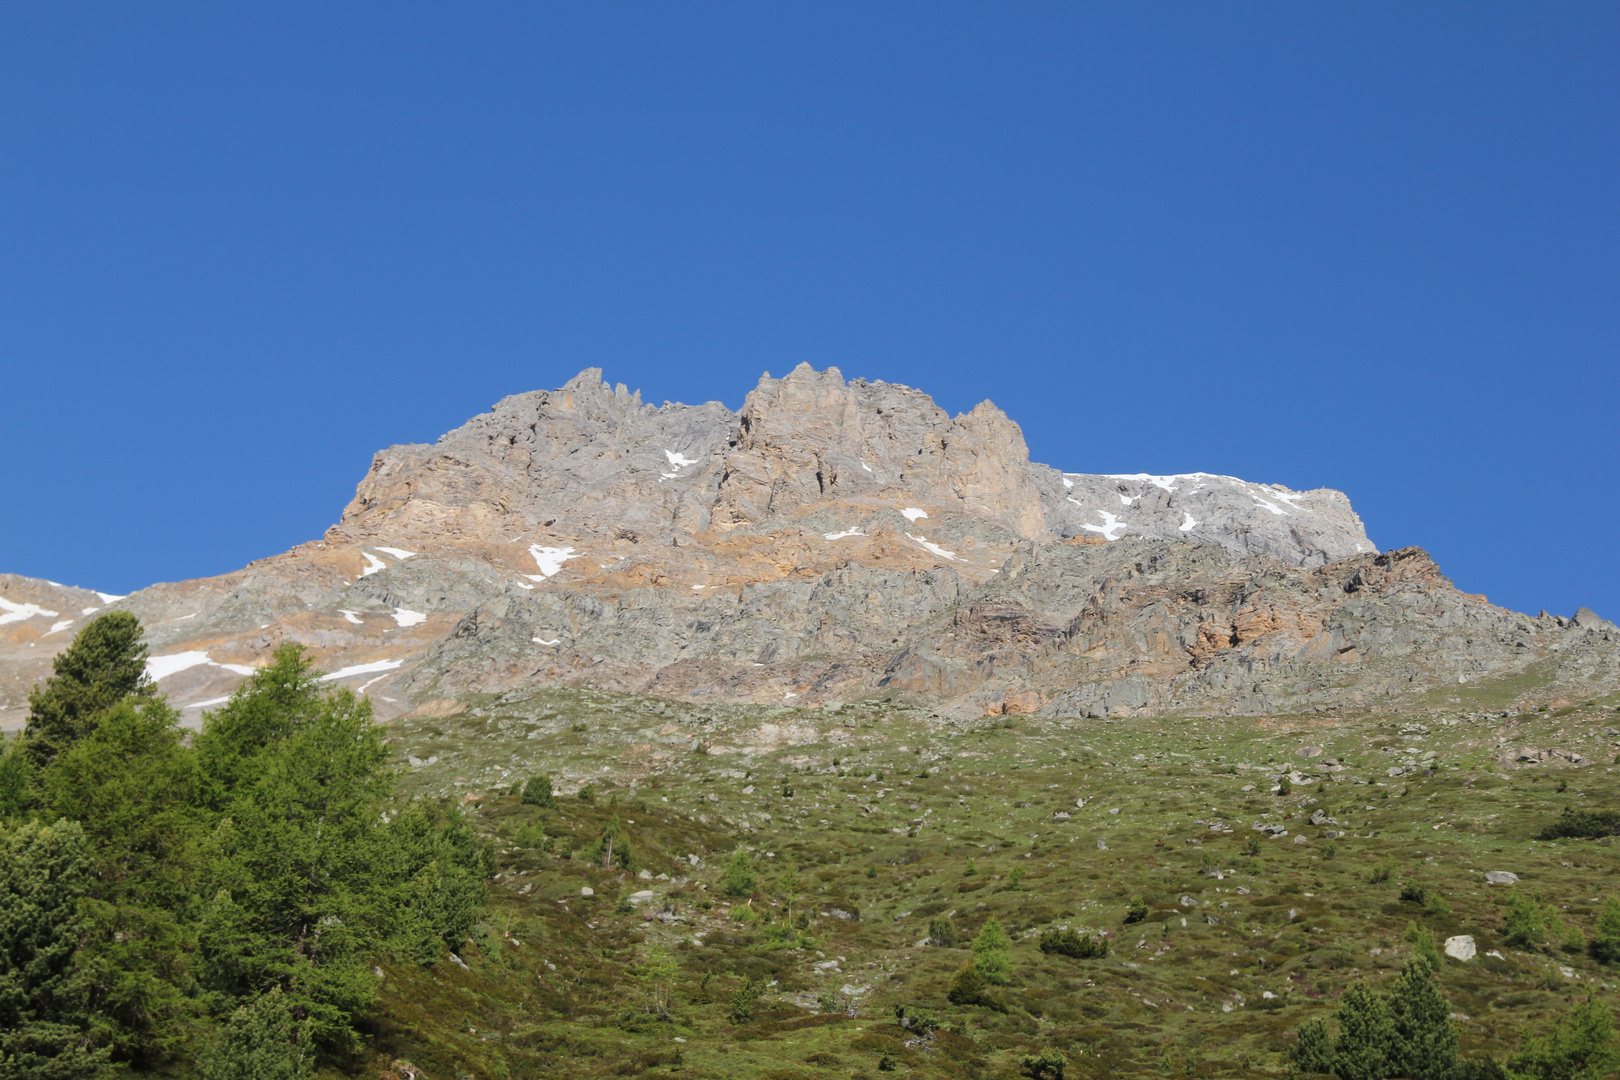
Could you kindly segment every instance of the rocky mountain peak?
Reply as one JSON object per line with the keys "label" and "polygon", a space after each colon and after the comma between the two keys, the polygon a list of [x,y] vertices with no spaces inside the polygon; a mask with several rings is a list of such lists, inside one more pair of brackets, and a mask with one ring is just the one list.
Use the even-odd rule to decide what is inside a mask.
{"label": "rocky mountain peak", "polygon": [[[1299,710],[1433,693],[1516,676],[1539,664],[1535,686],[1607,685],[1620,679],[1615,627],[1585,610],[1573,620],[1529,619],[1456,591],[1421,549],[1378,554],[1345,495],[1203,473],[1098,475],[1033,464],[1020,427],[990,401],[952,417],[921,390],[801,365],[780,379],[765,375],[735,413],[720,403],[651,405],[591,367],[558,388],[511,395],[435,441],[380,450],[340,520],[323,538],[218,578],[157,585],[115,602],[142,617],[164,690],[194,713],[215,703],[283,641],[303,643],[334,679],[369,694],[384,717],[433,701],[537,685],[587,685],[682,698],[796,705],[897,695],[953,716],[1034,709],[1070,716]],[[93,604],[18,580],[7,586],[0,682],[16,699],[72,633],[45,616]]]}

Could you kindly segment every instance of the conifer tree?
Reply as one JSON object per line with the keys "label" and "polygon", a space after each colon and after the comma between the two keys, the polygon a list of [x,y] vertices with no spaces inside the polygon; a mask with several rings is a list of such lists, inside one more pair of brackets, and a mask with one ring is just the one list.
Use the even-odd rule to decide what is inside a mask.
{"label": "conifer tree", "polygon": [[181,1039],[180,1021],[191,1009],[191,999],[180,990],[189,944],[182,917],[197,866],[195,815],[190,803],[195,757],[182,742],[178,715],[161,699],[128,698],[103,713],[93,731],[60,754],[39,776],[39,799],[49,813],[82,821],[93,872],[86,903],[93,925],[86,938],[83,961],[92,978],[103,1040],[117,1061],[148,1065],[163,1057]]}
{"label": "conifer tree", "polygon": [[521,796],[521,803],[525,805],[533,805],[548,809],[555,809],[556,804],[552,780],[549,775],[535,775],[526,783]]}
{"label": "conifer tree", "polygon": [[1007,985],[1010,981],[1012,968],[1011,961],[1011,940],[997,918],[993,914],[984,925],[972,944],[976,964],[985,981],[994,985]]}
{"label": "conifer tree", "polygon": [[1531,897],[1521,893],[1515,893],[1510,899],[1504,927],[1503,940],[1507,944],[1524,949],[1538,948],[1542,943],[1546,930],[1546,916],[1541,904]]}
{"label": "conifer tree", "polygon": [[11,830],[0,829],[0,1080],[88,1080],[103,1069],[107,1051],[91,1046],[90,980],[78,962],[78,946],[88,926],[80,908],[89,868],[83,832],[76,822],[60,821],[53,825],[25,823]]}
{"label": "conifer tree", "polygon": [[615,865],[625,870],[634,870],[634,856],[628,835],[616,814],[606,823],[591,854],[592,861],[600,864],[605,868],[610,868]]}
{"label": "conifer tree", "polygon": [[968,961],[954,975],[947,993],[947,1000],[956,1005],[975,1005],[988,1004],[987,984],[976,961]]}
{"label": "conifer tree", "polygon": [[1296,1072],[1307,1074],[1327,1074],[1335,1072],[1333,1046],[1326,1020],[1316,1019],[1302,1024],[1298,1033],[1296,1042],[1289,1052],[1290,1062]]}
{"label": "conifer tree", "polygon": [[310,1075],[313,1055],[299,1026],[293,1020],[287,999],[277,987],[239,1007],[213,1042],[199,1056],[198,1063],[201,1080],[303,1080]]}
{"label": "conifer tree", "polygon": [[1594,1080],[1611,1075],[1620,1065],[1620,1045],[1616,1039],[1611,1015],[1607,1007],[1590,999],[1555,1020],[1552,1030],[1543,1035],[1527,1037],[1520,1052],[1508,1064],[1510,1075],[1528,1080]]}
{"label": "conifer tree", "polygon": [[53,659],[53,676],[29,694],[30,713],[25,731],[30,758],[36,767],[43,767],[71,745],[86,736],[93,727],[99,714],[128,696],[149,694],[151,686],[144,669],[148,651],[142,642],[142,629],[134,614],[116,610],[92,620],[75,637],[69,647]]}
{"label": "conifer tree", "polygon": [[1620,963],[1620,899],[1611,896],[1606,899],[1587,947],[1590,954],[1595,960],[1604,963]]}
{"label": "conifer tree", "polygon": [[30,793],[32,769],[24,738],[20,734],[8,741],[0,734],[0,822],[16,817],[29,807],[31,800]]}
{"label": "conifer tree", "polygon": [[739,846],[734,853],[725,871],[721,885],[722,892],[727,896],[740,898],[751,895],[758,889],[757,878],[753,869],[751,859],[745,848]]}
{"label": "conifer tree", "polygon": [[1450,1007],[1440,992],[1434,964],[1425,956],[1417,953],[1405,966],[1392,987],[1388,1002],[1392,1033],[1389,1056],[1389,1075],[1412,1080],[1451,1080],[1458,1067],[1459,1032],[1449,1017]]}
{"label": "conifer tree", "polygon": [[1346,989],[1337,1017],[1339,1034],[1333,1045],[1333,1070],[1341,1080],[1382,1080],[1391,1075],[1387,1070],[1394,1033],[1385,1001],[1364,982],[1358,981]]}

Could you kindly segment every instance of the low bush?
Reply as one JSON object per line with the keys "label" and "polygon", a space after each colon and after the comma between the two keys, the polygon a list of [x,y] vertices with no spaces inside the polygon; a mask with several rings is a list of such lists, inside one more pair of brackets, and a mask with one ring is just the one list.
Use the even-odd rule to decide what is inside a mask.
{"label": "low bush", "polygon": [[1040,935],[1038,944],[1041,953],[1062,955],[1080,959],[1086,959],[1106,957],[1109,952],[1109,941],[1103,936],[1083,935],[1072,929],[1064,930],[1050,929]]}
{"label": "low bush", "polygon": [[1594,839],[1620,835],[1620,810],[1577,811],[1565,807],[1561,816],[1542,830],[1536,837],[1541,840],[1551,840],[1571,838]]}

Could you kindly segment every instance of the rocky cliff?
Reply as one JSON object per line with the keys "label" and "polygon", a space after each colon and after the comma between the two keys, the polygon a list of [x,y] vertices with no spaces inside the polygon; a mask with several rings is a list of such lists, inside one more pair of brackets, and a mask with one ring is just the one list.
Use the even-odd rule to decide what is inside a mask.
{"label": "rocky cliff", "polygon": [[1032,711],[1081,716],[1300,711],[1470,693],[1509,699],[1579,694],[1616,685],[1620,632],[1598,619],[1527,618],[1457,592],[1421,550],[1378,553],[1343,493],[1303,491],[1208,474],[1106,476],[1067,472],[1030,462],[1020,428],[990,402],[952,418],[920,390],[800,367],[781,379],[764,377],[735,414],[720,404],[652,406],[589,369],[559,389],[512,396],[433,443],[380,451],[341,519],[323,538],[223,577],[154,586],[122,599],[47,590],[47,584],[0,578],[0,721],[18,721],[22,692],[73,633],[59,613],[116,603],[145,621],[165,691],[194,710],[215,702],[283,640],[305,643],[335,678],[373,696],[384,716],[463,696],[543,684],[593,685],[687,698],[810,705],[858,697],[903,697],[950,715]]}

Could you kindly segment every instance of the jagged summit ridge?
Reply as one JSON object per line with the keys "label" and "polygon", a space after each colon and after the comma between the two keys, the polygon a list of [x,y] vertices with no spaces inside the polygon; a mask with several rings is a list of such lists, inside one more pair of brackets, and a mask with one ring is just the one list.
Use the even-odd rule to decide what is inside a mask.
{"label": "jagged summit ridge", "polygon": [[1317,565],[1376,550],[1344,494],[1326,489],[1304,492],[1201,473],[1178,476],[1097,476],[1032,464],[1021,429],[990,401],[953,418],[924,392],[898,384],[845,379],[835,366],[819,372],[803,363],[782,379],[764,375],[736,414],[719,404],[650,406],[623,386],[603,383],[600,369],[587,369],[558,389],[511,396],[434,443],[390,447],[377,455],[340,524],[353,535],[492,537],[544,529],[581,537],[628,530],[662,543],[708,531],[754,527],[822,502],[870,504],[901,498],[972,515],[1024,539],[1143,536],[1218,545],[1235,555],[1271,554],[1297,565]]}

